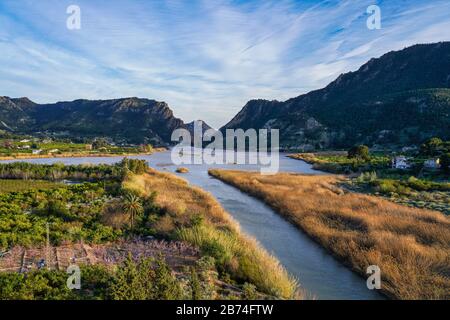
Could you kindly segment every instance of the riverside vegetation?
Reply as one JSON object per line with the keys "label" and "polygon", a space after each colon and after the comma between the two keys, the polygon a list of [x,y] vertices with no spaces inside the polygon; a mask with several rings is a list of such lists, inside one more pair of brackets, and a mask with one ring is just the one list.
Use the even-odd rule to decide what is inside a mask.
{"label": "riverside vegetation", "polygon": [[301,229],[345,264],[361,275],[366,276],[366,268],[371,265],[377,265],[381,268],[382,292],[393,298],[404,299],[449,299],[450,285],[450,220],[446,215],[433,211],[406,207],[372,196],[344,191],[339,185],[347,179],[342,176],[317,176],[282,173],[271,176],[264,176],[254,172],[219,170],[209,170],[210,175],[217,178],[261,199]]}
{"label": "riverside vegetation", "polygon": [[296,298],[300,297],[297,283],[280,264],[277,259],[269,254],[252,238],[248,237],[241,233],[237,224],[212,196],[199,188],[189,186],[187,181],[171,174],[149,169],[146,175],[132,175],[124,183],[125,187],[147,196],[151,195],[154,190],[159,190],[154,203],[161,209],[163,214],[152,225],[154,234],[188,242],[200,248],[203,254],[214,258],[219,272],[224,279],[230,279],[241,283],[246,282],[254,284],[258,290],[271,296],[286,298]]}
{"label": "riverside vegetation", "polygon": [[6,160],[11,159],[16,159],[37,158],[55,156],[55,157],[96,156],[131,155],[138,154],[151,154],[152,152],[160,150],[160,148],[154,148],[149,144],[131,145],[127,144],[119,145],[112,143],[107,139],[101,138],[90,139],[83,141],[77,141],[75,142],[70,139],[53,139],[44,137],[40,138],[31,136],[16,135],[0,130],[0,159]]}
{"label": "riverside vegetation", "polygon": [[[410,168],[402,169],[391,168],[391,160],[397,155],[386,153],[369,153],[369,149],[364,146],[357,146],[347,151],[291,154],[289,157],[307,162],[313,165],[314,169],[340,174],[346,174],[350,179],[345,182],[345,188],[382,197],[394,202],[414,207],[430,209],[440,211],[446,214],[450,214],[450,141],[443,141],[438,138],[431,138],[423,143],[418,149],[404,153]],[[424,162],[428,159],[440,159],[440,168],[432,169],[424,167]]]}
{"label": "riverside vegetation", "polygon": [[[177,271],[160,256],[138,259],[130,257],[124,262],[113,267],[92,264],[82,265],[82,289],[71,291],[66,288],[67,273],[61,270],[48,270],[41,268],[24,273],[0,272],[0,299],[216,299],[299,298],[297,282],[282,268],[278,261],[258,245],[256,241],[243,235],[237,225],[215,200],[209,194],[190,186],[183,180],[173,175],[160,173],[148,167],[145,161],[126,159],[115,165],[88,165],[68,166],[58,163],[51,165],[37,165],[26,163],[0,164],[0,258],[5,257],[18,246],[31,249],[45,247],[48,227],[51,246],[69,245],[81,242],[92,245],[143,238],[180,241],[199,248],[201,257],[192,265],[186,265]],[[69,179],[77,184],[62,184],[63,179]]]}

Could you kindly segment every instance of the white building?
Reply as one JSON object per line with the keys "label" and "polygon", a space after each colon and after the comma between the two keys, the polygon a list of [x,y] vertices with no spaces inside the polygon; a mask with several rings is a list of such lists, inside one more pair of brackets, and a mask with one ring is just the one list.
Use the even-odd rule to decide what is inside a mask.
{"label": "white building", "polygon": [[397,156],[392,159],[392,168],[404,170],[411,168],[411,165],[405,156]]}
{"label": "white building", "polygon": [[440,159],[438,158],[434,159],[429,159],[424,162],[424,167],[428,169],[436,169],[440,168]]}
{"label": "white building", "polygon": [[32,154],[35,155],[37,155],[41,153],[43,151],[40,149],[35,149],[37,150],[32,150]]}

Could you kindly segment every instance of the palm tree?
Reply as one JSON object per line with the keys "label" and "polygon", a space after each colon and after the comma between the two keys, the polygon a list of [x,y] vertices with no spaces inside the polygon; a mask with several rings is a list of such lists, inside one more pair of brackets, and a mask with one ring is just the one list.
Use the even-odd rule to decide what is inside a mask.
{"label": "palm tree", "polygon": [[132,229],[133,229],[136,216],[140,215],[143,211],[143,206],[140,198],[133,194],[129,193],[124,196],[124,197],[122,205],[124,212],[130,216],[131,228]]}

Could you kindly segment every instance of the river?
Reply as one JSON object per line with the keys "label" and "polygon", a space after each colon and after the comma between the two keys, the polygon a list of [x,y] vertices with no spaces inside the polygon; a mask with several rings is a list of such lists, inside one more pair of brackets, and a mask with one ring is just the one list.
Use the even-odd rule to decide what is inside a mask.
{"label": "river", "polygon": [[[221,168],[243,170],[255,170],[259,169],[257,165],[239,165],[233,164],[208,166],[198,165],[182,165],[190,170],[188,174],[179,174],[190,183],[210,192],[239,223],[243,231],[254,237],[271,253],[276,256],[289,272],[297,277],[303,289],[305,289],[309,296],[318,299],[347,299],[364,300],[383,299],[382,295],[367,288],[365,280],[346,268],[306,235],[259,200],[248,195],[231,186],[209,176],[207,172],[208,168]],[[89,163],[93,164],[104,163],[108,164],[120,161],[123,157],[103,157],[99,158],[88,157],[84,158],[59,158],[20,160],[32,163],[47,163],[62,162],[66,164],[78,164]],[[163,171],[174,172],[177,167],[171,163],[170,152],[162,152],[147,156],[134,156],[129,158],[137,158],[147,160],[151,166]],[[287,172],[323,174],[312,169],[310,165],[304,162],[288,158],[284,154],[280,154],[280,171]]]}

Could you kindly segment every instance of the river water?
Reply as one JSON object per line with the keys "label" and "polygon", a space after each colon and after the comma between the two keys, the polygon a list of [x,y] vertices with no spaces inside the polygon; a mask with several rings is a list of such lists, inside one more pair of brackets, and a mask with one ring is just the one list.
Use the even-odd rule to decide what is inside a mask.
{"label": "river water", "polygon": [[[235,188],[209,176],[207,172],[208,168],[220,168],[242,170],[259,170],[258,165],[242,165],[230,164],[209,166],[204,164],[198,165],[182,165],[190,169],[188,174],[178,174],[186,179],[192,184],[210,192],[239,223],[243,231],[254,237],[272,254],[277,257],[290,273],[297,277],[302,287],[310,297],[317,299],[352,299],[363,300],[384,299],[379,293],[368,289],[366,285],[366,281],[345,267],[301,231],[256,198],[251,197]],[[66,164],[101,163],[110,164],[120,161],[122,157],[87,157],[83,158],[56,158],[21,160],[33,163],[47,164],[57,162],[62,162]],[[134,156],[129,158],[137,158],[147,160],[151,166],[163,171],[174,172],[178,166],[172,165],[170,152],[162,152],[147,156]],[[289,158],[280,153],[280,171],[287,172],[318,174],[323,174],[314,170],[307,163]]]}

